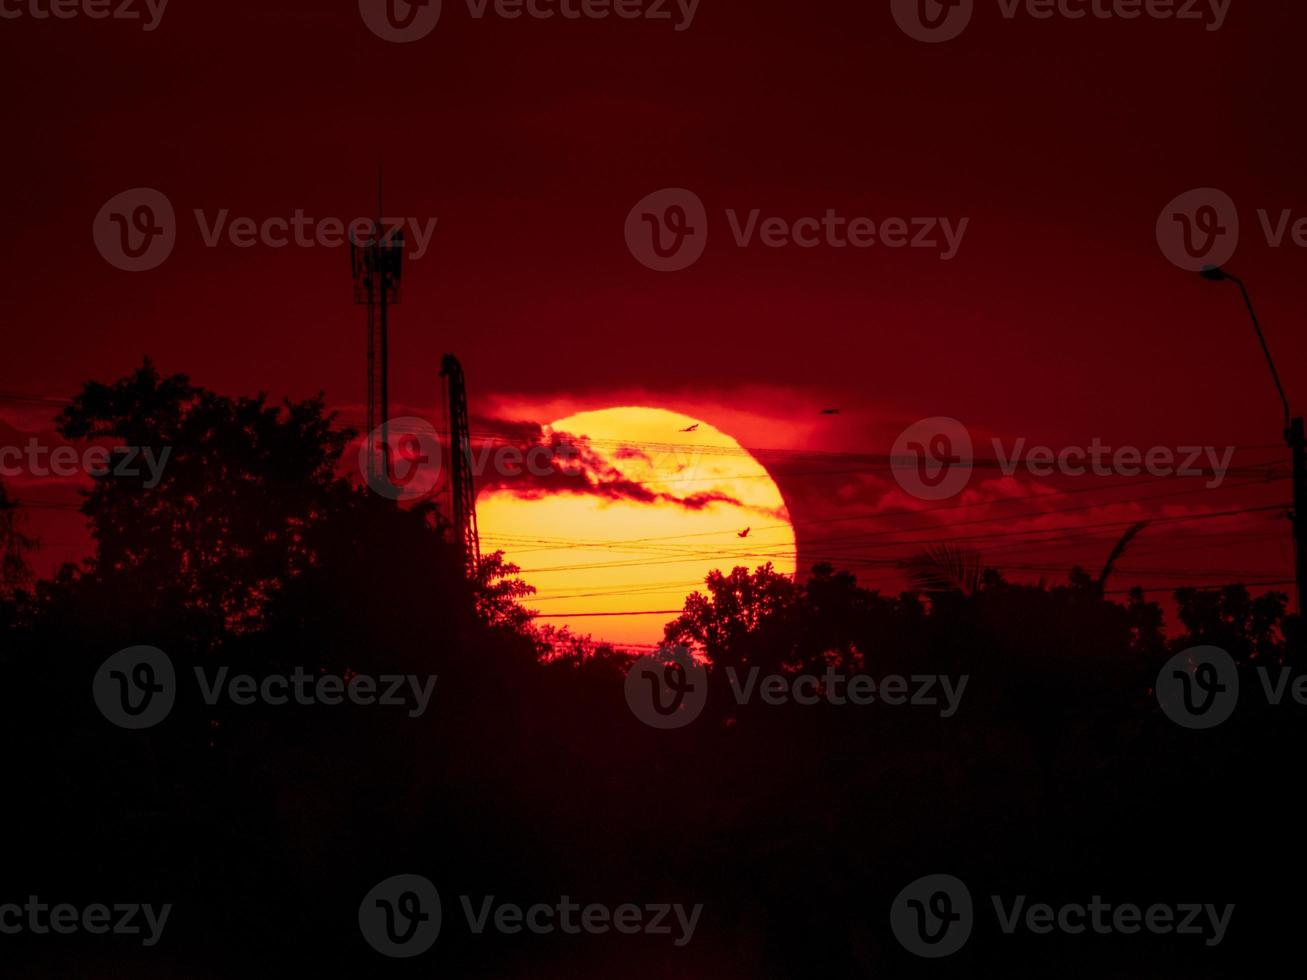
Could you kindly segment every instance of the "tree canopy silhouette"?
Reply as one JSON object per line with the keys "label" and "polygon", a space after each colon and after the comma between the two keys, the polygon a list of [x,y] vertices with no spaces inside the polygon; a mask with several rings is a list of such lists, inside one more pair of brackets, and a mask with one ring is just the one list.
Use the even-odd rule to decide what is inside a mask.
{"label": "tree canopy silhouette", "polygon": [[[680,732],[654,731],[628,710],[623,687],[631,653],[535,623],[520,602],[530,592],[501,554],[487,556],[471,582],[432,505],[399,506],[349,481],[344,453],[350,440],[318,398],[280,404],[221,396],[146,364],[119,382],[87,385],[58,420],[64,436],[171,451],[157,486],[111,472],[96,476],[83,501],[96,546],[90,559],[0,601],[0,725],[14,798],[8,878],[15,888],[106,897],[162,896],[180,909],[170,948],[186,975],[375,975],[377,963],[352,930],[360,896],[395,872],[425,872],[451,893],[702,901],[711,921],[690,952],[591,936],[584,968],[560,939],[498,946],[451,928],[440,939],[441,970],[458,976],[905,975],[903,956],[882,942],[884,910],[899,887],[926,871],[949,870],[989,892],[1156,895],[1156,884],[1209,901],[1269,892],[1300,855],[1248,863],[1245,848],[1211,847],[1212,827],[1236,842],[1260,839],[1268,813],[1290,812],[1302,715],[1248,700],[1230,723],[1199,741],[1162,716],[1151,688],[1167,657],[1195,643],[1224,645],[1244,671],[1289,661],[1284,595],[1189,589],[1177,593],[1179,627],[1167,634],[1162,608],[1137,590],[1118,603],[1104,594],[1105,576],[1074,570],[1064,583],[1015,584],[975,555],[934,555],[912,590],[889,596],[826,563],[796,581],[767,565],[711,573],[664,631],[666,643],[691,645],[707,660],[711,691],[702,717]],[[276,673],[437,675],[432,711],[420,717],[374,708],[209,704],[189,686],[164,724],[136,733],[111,727],[90,698],[90,680],[109,654],[140,643],[166,650],[181,676],[221,666],[261,679]],[[953,716],[912,708],[738,704],[723,677],[728,669],[794,676],[803,671],[970,678],[962,708]],[[1040,975],[1100,976],[1123,961],[1118,948],[1090,955],[1051,944]],[[1231,948],[1254,951],[1293,923],[1296,905],[1246,918]],[[20,561],[28,549],[11,502],[0,493],[0,547]],[[1149,976],[1175,970],[1176,950],[1129,947],[1128,961]],[[1011,963],[980,940],[958,974],[995,976]],[[35,949],[31,976],[55,973]]]}

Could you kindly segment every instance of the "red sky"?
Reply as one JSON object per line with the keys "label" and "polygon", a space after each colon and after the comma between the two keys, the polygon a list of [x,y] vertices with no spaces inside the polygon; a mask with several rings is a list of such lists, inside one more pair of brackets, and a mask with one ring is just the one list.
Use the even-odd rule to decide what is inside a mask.
{"label": "red sky", "polygon": [[[1280,441],[1279,408],[1237,292],[1180,271],[1161,254],[1153,231],[1164,204],[1193,187],[1219,187],[1237,202],[1243,235],[1231,267],[1249,280],[1290,396],[1307,405],[1304,249],[1267,245],[1256,212],[1306,214],[1298,47],[1307,30],[1303,5],[1234,0],[1220,31],[1178,20],[1003,17],[997,0],[978,0],[971,26],[955,41],[923,45],[897,29],[888,0],[806,6],[767,0],[703,0],[688,30],[663,22],[472,18],[463,2],[448,1],[432,35],[410,45],[383,42],[366,29],[355,2],[173,3],[153,32],[124,20],[4,20],[6,232],[0,244],[9,282],[3,392],[66,397],[86,378],[114,379],[145,356],[220,392],[306,396],[320,389],[356,419],[364,388],[362,311],[352,305],[347,254],[340,248],[205,247],[192,210],[249,218],[370,215],[376,163],[385,160],[387,212],[438,222],[429,253],[408,265],[392,332],[394,402],[419,410],[436,402],[440,354],[459,353],[479,416],[506,405],[577,408],[643,401],[700,416],[752,447],[886,454],[900,429],[923,416],[955,416],[974,431],[1046,444],[1273,446]],[[735,248],[724,211],[771,215],[970,219],[955,259],[916,249]],[[136,274],[114,270],[94,248],[91,222],[111,196],[142,185],[166,193],[180,217],[176,250],[160,268]],[[663,187],[688,187],[706,204],[711,232],[703,259],[683,272],[656,274],[632,259],[622,229],[635,202]],[[785,477],[778,476],[809,556],[832,546],[823,520],[903,504],[872,476]],[[1138,569],[1218,568],[1288,579],[1287,526],[1261,521],[1248,542],[1213,555],[1177,534],[1139,551]],[[1286,499],[1285,483],[1179,497],[1186,506],[1218,511]],[[33,429],[30,404],[0,403],[13,438]],[[75,532],[44,527],[51,560]],[[906,525],[837,525],[844,538]],[[1239,461],[1284,459],[1275,449],[1250,452]],[[1153,505],[1101,519],[1159,515]],[[1144,480],[1135,496],[1171,489]],[[1030,550],[1007,560],[1037,565]]]}

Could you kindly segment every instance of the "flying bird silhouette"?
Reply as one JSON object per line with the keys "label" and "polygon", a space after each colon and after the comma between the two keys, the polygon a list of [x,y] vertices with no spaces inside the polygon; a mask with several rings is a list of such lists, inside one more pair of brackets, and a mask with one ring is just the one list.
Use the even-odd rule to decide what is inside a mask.
{"label": "flying bird silhouette", "polygon": [[840,408],[829,408],[821,410],[820,414],[825,415],[836,415],[840,414]]}
{"label": "flying bird silhouette", "polygon": [[736,535],[740,538],[744,538],[748,536],[751,530],[751,527],[747,527]]}
{"label": "flying bird silhouette", "polygon": [[699,423],[696,423],[688,427],[678,430],[683,433],[687,433],[696,431],[699,427]]}

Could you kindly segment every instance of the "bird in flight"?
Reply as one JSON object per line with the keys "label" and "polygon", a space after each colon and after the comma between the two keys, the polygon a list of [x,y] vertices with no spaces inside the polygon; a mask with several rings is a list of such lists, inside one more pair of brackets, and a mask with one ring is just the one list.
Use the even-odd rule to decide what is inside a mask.
{"label": "bird in flight", "polygon": [[751,527],[747,527],[736,535],[740,538],[744,538],[748,536],[751,530]]}
{"label": "bird in flight", "polygon": [[829,408],[821,410],[820,414],[825,415],[836,415],[840,414],[840,408]]}
{"label": "bird in flight", "polygon": [[683,433],[688,433],[696,431],[699,427],[699,423],[696,423],[688,427],[678,430]]}

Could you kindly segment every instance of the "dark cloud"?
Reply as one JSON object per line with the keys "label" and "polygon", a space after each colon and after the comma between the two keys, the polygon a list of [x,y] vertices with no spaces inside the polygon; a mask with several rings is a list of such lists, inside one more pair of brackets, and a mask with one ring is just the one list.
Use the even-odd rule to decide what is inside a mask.
{"label": "dark cloud", "polygon": [[[585,437],[559,432],[546,433],[539,424],[478,418],[472,443],[473,469],[478,491],[504,491],[527,500],[562,494],[647,503],[668,503],[696,512],[718,503],[743,506],[735,496],[714,490],[683,495],[653,489],[628,477],[603,453],[595,449]],[[650,461],[648,455],[631,446],[620,446],[612,452],[612,459]]]}

